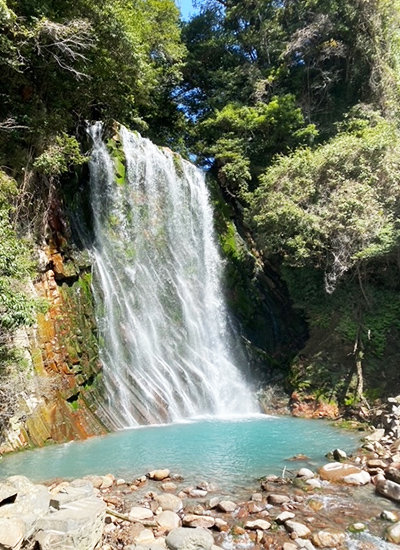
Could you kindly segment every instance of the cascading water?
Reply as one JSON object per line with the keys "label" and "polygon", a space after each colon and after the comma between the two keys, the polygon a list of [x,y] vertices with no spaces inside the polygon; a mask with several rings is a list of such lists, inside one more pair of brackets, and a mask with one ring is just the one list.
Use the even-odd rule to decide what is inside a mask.
{"label": "cascading water", "polygon": [[115,427],[125,427],[138,424],[168,422],[201,415],[223,415],[246,414],[258,411],[254,397],[232,360],[229,349],[232,336],[227,324],[227,316],[221,289],[222,263],[214,240],[212,211],[203,175],[198,169],[168,150],[158,148],[149,141],[121,127],[120,131],[126,162],[126,176],[123,182],[116,181],[114,163],[101,137],[101,125],[97,124],[92,127],[93,150],[90,166],[96,244],[93,251],[95,263],[95,281],[101,342],[101,356],[107,395],[104,412]]}

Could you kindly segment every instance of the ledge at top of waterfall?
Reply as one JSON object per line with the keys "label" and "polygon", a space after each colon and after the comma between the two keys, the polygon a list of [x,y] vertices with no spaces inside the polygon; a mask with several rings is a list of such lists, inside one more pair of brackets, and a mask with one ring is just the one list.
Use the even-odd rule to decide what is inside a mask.
{"label": "ledge at top of waterfall", "polygon": [[125,427],[139,424],[169,422],[200,415],[248,414],[257,411],[255,399],[235,363],[232,354],[233,335],[230,330],[221,285],[223,266],[214,235],[212,209],[202,172],[167,149],[160,149],[146,139],[121,127],[119,133],[121,148],[114,157],[101,139],[101,125],[91,127],[93,147],[90,165],[92,203],[96,241],[93,252],[95,268],[94,275],[103,368],[107,394],[103,410],[113,427]]}

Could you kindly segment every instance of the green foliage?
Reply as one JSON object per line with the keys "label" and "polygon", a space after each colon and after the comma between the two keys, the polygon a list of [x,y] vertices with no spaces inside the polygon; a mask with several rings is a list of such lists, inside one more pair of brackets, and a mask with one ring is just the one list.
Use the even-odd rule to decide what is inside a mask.
{"label": "green foliage", "polygon": [[0,171],[0,337],[0,346],[5,335],[5,331],[12,329],[24,324],[29,324],[33,322],[35,305],[33,300],[29,299],[24,291],[24,285],[32,269],[32,263],[30,259],[30,250],[23,240],[19,239],[11,223],[11,215],[12,211],[11,202],[16,193],[16,183],[2,171]]}
{"label": "green foliage", "polygon": [[52,0],[39,2],[3,0],[0,6],[0,69],[2,73],[0,84],[0,163],[7,165],[14,164],[17,170],[27,163],[26,156],[36,158],[36,167],[49,175],[58,176],[66,171],[69,163],[82,162],[72,136],[86,120],[117,120],[130,126],[146,130],[152,125],[152,135],[165,135],[166,128],[170,128],[170,138],[174,135],[174,124],[180,125],[182,116],[172,98],[172,91],[181,79],[181,63],[185,50],[180,41],[179,12],[172,0],[99,1],[85,0],[57,2]]}
{"label": "green foliage", "polygon": [[87,162],[88,158],[80,153],[79,145],[75,137],[71,137],[64,133],[60,135],[56,136],[54,143],[48,146],[48,147],[34,162],[33,167],[47,176],[59,176],[67,172],[71,166],[77,166]]}
{"label": "green foliage", "polygon": [[306,125],[300,109],[296,107],[295,98],[291,94],[279,97],[273,97],[269,103],[258,103],[254,106],[241,106],[237,104],[229,104],[209,118],[199,126],[199,131],[203,136],[203,153],[214,158],[219,169],[220,179],[231,189],[237,189],[244,186],[257,176],[260,170],[269,163],[275,154],[286,151],[299,145],[309,142],[316,134],[315,125]]}
{"label": "green foliage", "polygon": [[341,132],[328,143],[315,149],[302,149],[289,156],[282,157],[261,176],[259,187],[253,195],[248,195],[250,207],[247,216],[257,234],[259,244],[268,255],[279,254],[286,265],[297,266],[311,265],[316,268],[325,270],[327,291],[333,291],[338,279],[351,269],[393,250],[398,245],[398,229],[396,221],[399,211],[400,134],[393,124],[380,119],[364,127],[355,123],[356,131]]}

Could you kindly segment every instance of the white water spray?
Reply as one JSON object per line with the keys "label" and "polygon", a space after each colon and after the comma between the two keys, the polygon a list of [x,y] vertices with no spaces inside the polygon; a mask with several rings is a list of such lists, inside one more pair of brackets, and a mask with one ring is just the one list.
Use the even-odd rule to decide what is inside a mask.
{"label": "white water spray", "polygon": [[122,127],[120,131],[127,165],[126,177],[123,183],[116,183],[114,163],[101,139],[101,127],[98,123],[90,129],[94,145],[90,164],[92,197],[96,243],[94,248],[95,278],[101,346],[100,350],[107,393],[105,412],[114,427],[126,427],[138,424],[169,422],[200,415],[222,415],[249,414],[257,411],[256,401],[230,356],[231,335],[227,323],[227,314],[221,290],[222,263],[215,243],[212,212],[203,174],[195,167],[168,150],[162,149]]}

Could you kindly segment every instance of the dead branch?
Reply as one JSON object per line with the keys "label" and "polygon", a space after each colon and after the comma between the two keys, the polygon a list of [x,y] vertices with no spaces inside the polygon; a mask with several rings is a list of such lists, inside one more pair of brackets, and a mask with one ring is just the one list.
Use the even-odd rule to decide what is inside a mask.
{"label": "dead branch", "polygon": [[51,57],[62,69],[71,72],[78,79],[90,77],[77,69],[72,65],[77,62],[87,62],[87,57],[82,53],[94,47],[95,40],[92,37],[92,29],[89,22],[82,20],[74,20],[65,25],[53,22],[43,18],[38,24],[36,31],[36,48],[39,55],[43,57]]}

